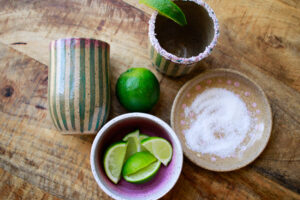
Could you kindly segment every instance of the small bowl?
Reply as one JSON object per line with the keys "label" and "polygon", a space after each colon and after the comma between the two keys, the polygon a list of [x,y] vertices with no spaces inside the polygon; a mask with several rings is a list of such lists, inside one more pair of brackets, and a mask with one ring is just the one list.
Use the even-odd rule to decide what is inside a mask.
{"label": "small bowl", "polygon": [[[262,152],[265,148],[270,138],[272,126],[272,112],[267,98],[263,91],[258,84],[245,75],[234,70],[226,69],[216,69],[214,70],[209,70],[199,75],[185,84],[178,93],[173,103],[171,115],[171,123],[172,127],[179,137],[183,147],[184,155],[197,165],[201,167],[209,170],[222,172],[236,170],[241,168],[247,165],[256,159]],[[252,144],[248,146],[245,150],[237,152],[237,155],[223,158],[213,154],[202,154],[191,149],[187,145],[184,132],[190,125],[193,116],[186,117],[184,113],[186,107],[190,106],[196,97],[207,89],[211,88],[221,88],[226,89],[240,96],[241,100],[244,102],[253,119],[253,129],[250,129],[247,134],[255,134],[255,139]],[[248,140],[247,144],[251,142]]]}
{"label": "small bowl", "polygon": [[[128,114],[124,114],[117,117],[108,122],[98,133],[92,145],[90,157],[90,162],[93,175],[97,183],[103,191],[113,198],[118,199],[138,199],[136,200],[156,199],[160,198],[170,191],[177,181],[181,173],[183,162],[183,153],[180,141],[179,140],[175,133],[169,125],[160,119],[152,115],[141,113],[130,113]],[[111,182],[106,175],[103,166],[103,155],[108,146],[114,142],[119,141],[127,134],[138,129],[139,129],[141,133],[151,136],[156,136],[165,138],[170,142],[173,148],[173,154],[171,162],[166,166],[162,165],[155,177],[150,181],[143,184],[137,184],[129,183],[122,179],[117,185]]]}

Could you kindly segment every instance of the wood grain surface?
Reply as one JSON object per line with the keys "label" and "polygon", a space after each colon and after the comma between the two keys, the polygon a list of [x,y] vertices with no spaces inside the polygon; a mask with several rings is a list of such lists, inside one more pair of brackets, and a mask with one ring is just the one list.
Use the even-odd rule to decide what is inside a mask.
{"label": "wood grain surface", "polygon": [[184,83],[204,70],[222,67],[236,69],[254,79],[265,91],[270,101],[273,113],[273,128],[269,144],[260,157],[248,166],[234,172],[218,173],[202,169],[185,159],[182,174],[177,184],[163,199],[300,199],[300,26],[300,1],[296,0],[210,0],[206,1],[214,10],[219,20],[221,33],[218,43],[211,56],[205,59],[199,68],[192,74],[182,78],[173,79],[163,76],[152,69],[148,53],[148,19],[152,11],[138,4],[136,0],[30,0],[0,0],[0,178],[0,199],[110,199],[97,185],[93,178],[89,163],[89,153],[94,136],[62,136],[53,126],[47,109],[47,86],[48,80],[49,42],[54,39],[65,37],[83,37],[103,40],[111,44],[112,97],[111,118],[126,112],[119,104],[114,94],[115,83],[119,75],[129,67],[148,67],[155,73],[161,84],[161,99],[151,113],[169,122],[172,103],[179,89]]}

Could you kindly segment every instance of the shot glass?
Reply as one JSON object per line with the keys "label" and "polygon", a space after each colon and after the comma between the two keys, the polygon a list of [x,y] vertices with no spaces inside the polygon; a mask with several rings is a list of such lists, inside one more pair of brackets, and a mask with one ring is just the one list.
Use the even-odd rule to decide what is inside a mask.
{"label": "shot glass", "polygon": [[187,21],[187,26],[181,26],[167,18],[158,14],[157,12],[153,13],[149,22],[149,33],[148,33],[151,45],[150,52],[150,58],[154,67],[160,72],[168,76],[177,77],[188,74],[193,71],[201,60],[210,55],[217,42],[217,39],[219,35],[219,24],[214,12],[208,5],[201,0],[185,0],[181,1],[174,1],[182,10],[186,17]]}

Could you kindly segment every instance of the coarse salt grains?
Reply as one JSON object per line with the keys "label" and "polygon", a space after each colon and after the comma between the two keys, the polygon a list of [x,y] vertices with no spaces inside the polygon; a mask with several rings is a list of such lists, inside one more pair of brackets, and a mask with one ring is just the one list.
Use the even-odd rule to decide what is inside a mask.
{"label": "coarse salt grains", "polygon": [[186,106],[184,109],[185,118],[189,120],[190,112],[194,113],[195,118],[191,122],[189,127],[183,131],[184,133],[187,145],[192,150],[204,154],[211,154],[222,158],[235,157],[238,152],[243,151],[249,146],[243,143],[248,136],[250,141],[256,140],[259,136],[259,134],[253,134],[253,126],[254,121],[251,116],[244,101],[236,94],[228,90],[221,88],[209,88],[204,91],[195,98],[190,107]]}

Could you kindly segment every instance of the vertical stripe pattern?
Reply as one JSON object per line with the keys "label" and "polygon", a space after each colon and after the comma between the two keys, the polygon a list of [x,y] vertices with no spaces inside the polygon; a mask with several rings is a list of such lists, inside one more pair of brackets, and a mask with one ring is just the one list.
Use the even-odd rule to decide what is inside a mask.
{"label": "vertical stripe pattern", "polygon": [[78,38],[72,38],[70,39],[61,39],[51,42],[50,47],[50,59],[48,93],[48,98],[49,112],[52,120],[56,128],[60,130],[65,134],[95,134],[106,121],[109,113],[110,105],[110,90],[109,44],[98,40]]}
{"label": "vertical stripe pattern", "polygon": [[175,77],[183,76],[184,75],[188,74],[193,71],[196,67],[197,63],[189,64],[189,65],[174,63],[169,60],[166,59],[162,56],[151,46],[150,51],[150,58],[152,62],[152,64],[156,69],[158,71],[168,76]]}

